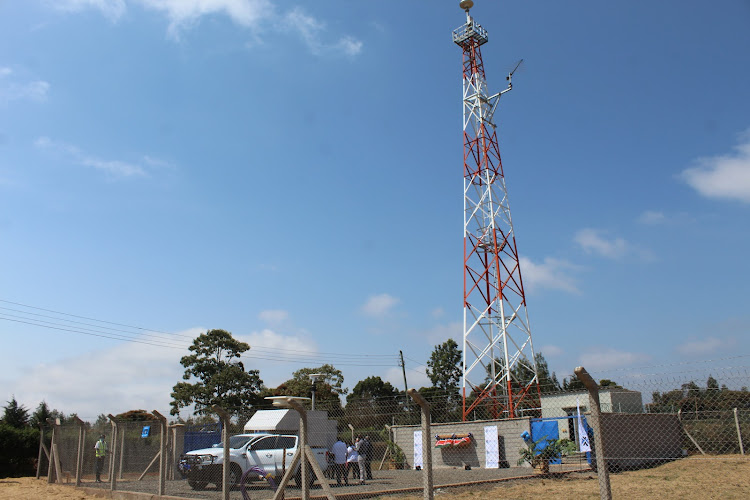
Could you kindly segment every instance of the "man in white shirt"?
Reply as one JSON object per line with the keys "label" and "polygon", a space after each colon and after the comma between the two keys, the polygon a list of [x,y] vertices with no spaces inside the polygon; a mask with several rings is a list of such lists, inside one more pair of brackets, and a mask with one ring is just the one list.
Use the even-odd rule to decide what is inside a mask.
{"label": "man in white shirt", "polygon": [[348,474],[346,474],[347,448],[346,444],[340,439],[331,447],[331,452],[334,456],[335,468],[337,483],[340,487],[342,476],[343,476],[346,485],[348,485]]}

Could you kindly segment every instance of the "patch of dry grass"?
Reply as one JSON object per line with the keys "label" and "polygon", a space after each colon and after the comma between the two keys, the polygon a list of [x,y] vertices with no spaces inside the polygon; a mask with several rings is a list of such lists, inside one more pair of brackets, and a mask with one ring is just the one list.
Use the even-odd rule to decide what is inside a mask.
{"label": "patch of dry grass", "polygon": [[[745,500],[750,498],[750,458],[737,455],[702,457],[692,457],[665,464],[655,468],[610,474],[612,494],[613,498],[642,498],[702,500],[709,499],[730,499]],[[600,498],[597,476],[593,473],[580,473],[558,478],[540,478],[522,481],[441,490],[436,492],[435,499],[472,500],[492,498],[514,499],[557,498],[596,499]],[[398,500],[420,500],[422,495],[401,496]]]}

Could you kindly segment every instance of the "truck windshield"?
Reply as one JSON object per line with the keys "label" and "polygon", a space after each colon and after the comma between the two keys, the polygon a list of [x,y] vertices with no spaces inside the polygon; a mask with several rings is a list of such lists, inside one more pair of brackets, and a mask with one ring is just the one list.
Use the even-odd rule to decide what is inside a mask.
{"label": "truck windshield", "polygon": [[243,446],[256,436],[244,436],[238,435],[240,436],[234,436],[230,437],[230,448],[234,449],[238,449],[243,447]]}

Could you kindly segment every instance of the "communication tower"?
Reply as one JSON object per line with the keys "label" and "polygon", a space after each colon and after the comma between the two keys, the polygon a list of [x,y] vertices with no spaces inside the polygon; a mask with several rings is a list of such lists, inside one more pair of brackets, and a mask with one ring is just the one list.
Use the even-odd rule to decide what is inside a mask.
{"label": "communication tower", "polygon": [[488,33],[471,17],[472,0],[462,0],[459,5],[466,11],[466,23],[453,31],[453,41],[463,50],[463,127],[464,149],[464,240],[463,395],[463,420],[478,408],[488,408],[493,418],[518,416],[522,407],[538,407],[538,378],[515,237],[493,115],[497,108],[500,96],[512,89],[512,76],[518,66],[508,75],[508,88],[491,96],[488,92],[480,47],[488,42]]}

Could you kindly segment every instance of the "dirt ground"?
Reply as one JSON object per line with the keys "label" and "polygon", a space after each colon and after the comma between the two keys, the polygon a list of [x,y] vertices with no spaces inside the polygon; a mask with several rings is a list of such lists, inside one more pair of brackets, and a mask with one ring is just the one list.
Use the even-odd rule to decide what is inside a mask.
{"label": "dirt ground", "polygon": [[[750,457],[737,455],[706,458],[693,457],[665,464],[656,468],[610,474],[613,498],[699,499],[750,499]],[[530,480],[440,489],[435,492],[435,499],[476,500],[483,498],[527,499],[532,498],[567,498],[594,499],[599,498],[599,489],[596,475],[592,473],[578,473],[571,476],[559,478],[539,478]],[[45,479],[25,478],[7,478],[0,481],[0,498],[11,500],[24,500],[41,498],[59,500],[85,500],[97,498],[65,485],[48,485]],[[403,500],[421,500],[421,495],[382,497]]]}

